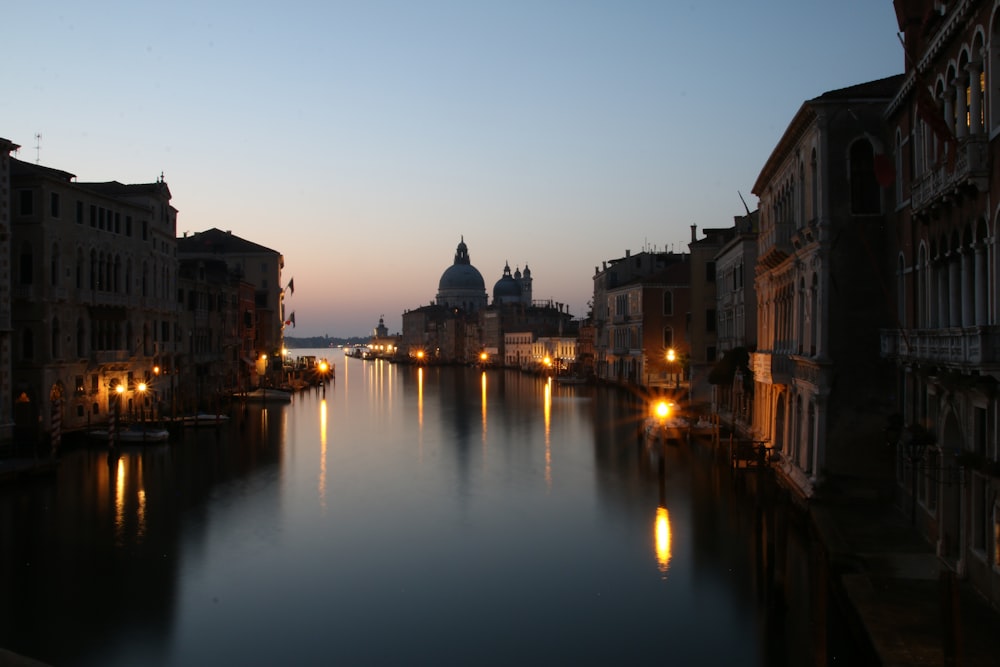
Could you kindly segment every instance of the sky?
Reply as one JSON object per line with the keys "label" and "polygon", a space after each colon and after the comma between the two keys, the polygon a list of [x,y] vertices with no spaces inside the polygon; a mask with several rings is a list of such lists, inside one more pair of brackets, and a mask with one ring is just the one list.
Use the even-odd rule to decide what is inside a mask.
{"label": "sky", "polygon": [[295,279],[285,305],[297,322],[286,336],[369,336],[381,315],[392,334],[401,331],[403,312],[430,304],[462,238],[490,296],[505,266],[532,269],[534,298],[562,302],[576,319],[588,313],[595,271],[605,261],[645,250],[687,251],[692,229],[727,227],[757,201],[750,189],[801,103],[832,90],[901,73],[904,63],[891,0],[601,0],[396,0],[103,2],[15,2],[4,8],[6,54],[0,63],[6,93],[0,107],[0,136],[22,145],[15,157],[76,174],[77,180],[149,183],[164,175],[178,212],[177,235],[219,228],[283,254],[282,283]]}

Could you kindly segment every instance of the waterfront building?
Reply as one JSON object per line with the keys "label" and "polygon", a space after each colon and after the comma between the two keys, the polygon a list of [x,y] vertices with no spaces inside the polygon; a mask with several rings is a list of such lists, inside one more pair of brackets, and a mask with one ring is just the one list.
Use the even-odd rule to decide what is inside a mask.
{"label": "waterfront building", "polygon": [[811,498],[828,482],[841,478],[876,477],[886,475],[884,430],[892,394],[891,369],[880,357],[879,331],[894,317],[882,288],[886,278],[881,261],[887,207],[876,173],[875,137],[880,134],[882,113],[903,80],[900,75],[825,93],[802,104],[763,167],[752,190],[759,199],[760,225],[754,283],[757,301],[757,349],[752,355],[754,394],[753,434],[780,456],[776,467],[783,482],[802,498]]}
{"label": "waterfront building", "polygon": [[373,355],[390,359],[395,358],[400,347],[401,341],[401,335],[390,335],[388,327],[384,324],[384,315],[379,318],[377,326],[373,330],[373,334],[369,342],[369,348]]}
{"label": "waterfront building", "polygon": [[[175,255],[176,215],[166,181],[130,185],[117,182],[82,183],[68,172],[11,159],[13,277],[11,317],[15,334],[12,379],[15,396],[15,421],[26,442],[33,442],[47,434],[57,443],[59,432],[106,421],[109,411],[118,409],[124,416],[138,416],[151,405],[151,396],[141,391],[144,382],[150,382],[158,359],[175,355],[178,346]],[[114,391],[121,384],[125,394]]]}
{"label": "waterfront building", "polygon": [[173,415],[199,412],[217,412],[221,407],[222,399],[242,389],[248,388],[249,383],[240,383],[241,367],[247,365],[242,360],[242,338],[239,325],[245,321],[239,308],[240,278],[232,273],[223,259],[199,259],[185,258],[178,261],[178,291],[181,301],[179,320],[180,330],[186,338],[184,351],[179,354],[178,368],[164,368],[164,373],[178,373],[177,385],[187,388],[178,398],[173,391],[175,378],[171,377],[169,387],[165,381],[163,390],[166,394],[161,410],[169,406]]}
{"label": "waterfront building", "polygon": [[[603,270],[596,273],[594,279],[595,368],[598,379],[614,383],[635,385],[668,384],[678,387],[684,383],[685,365],[690,349],[686,330],[690,304],[690,258],[688,254],[643,252],[633,256],[628,250],[625,257],[605,263]],[[669,350],[674,351],[674,360],[668,360]]]}
{"label": "waterfront building", "polygon": [[718,359],[718,330],[716,254],[735,234],[735,227],[703,229],[703,238],[697,238],[697,225],[691,225],[690,260],[690,313],[686,324],[689,347],[687,365],[689,400],[692,405],[708,407],[711,403],[712,386],[709,381],[709,374]]}
{"label": "waterfront building", "polygon": [[[677,354],[687,350],[686,322],[690,283],[688,255],[670,252],[643,251],[633,256],[627,249],[624,257],[605,261],[601,267],[595,267],[593,279],[594,287],[591,323],[593,330],[593,364],[596,377],[602,381],[640,384],[655,374],[662,379],[667,378],[666,351],[673,346]],[[656,303],[647,303],[640,298],[641,290],[636,293],[634,303],[620,288],[640,278],[645,278],[677,266],[684,268],[671,271],[671,285],[660,285],[653,299]],[[646,339],[642,321],[644,312],[657,313],[651,338]],[[673,363],[669,371],[674,377],[683,370]],[[633,347],[641,341],[648,341],[650,347]]]}
{"label": "waterfront building", "polygon": [[13,343],[11,306],[12,302],[11,247],[11,153],[16,151],[21,147],[6,139],[0,137],[0,453],[12,444],[13,434],[13,421],[12,408],[14,401],[11,376]]}
{"label": "waterfront building", "polygon": [[756,295],[754,289],[754,272],[757,256],[757,237],[759,210],[734,218],[734,234],[717,253],[715,259],[716,275],[716,293],[718,320],[717,342],[720,359],[711,369],[708,380],[712,385],[712,411],[742,434],[750,433],[753,390],[752,376],[749,366],[749,353],[756,351]]}
{"label": "waterfront building", "polygon": [[1000,98],[996,97],[1000,78],[1000,18],[995,1],[937,3],[896,1],[899,28],[905,35],[905,78],[887,107],[887,145],[892,148],[894,181],[888,192],[895,204],[895,216],[889,231],[887,261],[893,272],[894,320],[881,334],[883,357],[895,363],[895,383],[891,394],[897,417],[888,433],[896,452],[896,480],[907,510],[949,568],[966,577],[996,605],[1000,602],[1000,450],[998,446],[1000,357],[997,231],[1000,214],[995,195],[1000,191]]}
{"label": "waterfront building", "polygon": [[280,378],[282,369],[283,330],[286,319],[284,309],[284,291],[281,273],[284,267],[284,258],[279,252],[235,235],[231,232],[213,228],[205,231],[187,234],[177,240],[177,259],[182,260],[221,260],[235,277],[254,286],[254,350],[255,370],[261,380]]}

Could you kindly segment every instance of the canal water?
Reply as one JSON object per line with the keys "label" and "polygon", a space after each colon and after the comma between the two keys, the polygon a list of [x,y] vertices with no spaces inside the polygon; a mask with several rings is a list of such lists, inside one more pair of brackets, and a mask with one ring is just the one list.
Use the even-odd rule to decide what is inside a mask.
{"label": "canal water", "polygon": [[127,446],[115,460],[98,443],[65,451],[53,477],[0,486],[0,647],[56,665],[569,665],[644,664],[749,666],[855,664],[858,654],[834,608],[809,530],[780,508],[754,473],[737,475],[713,462],[712,446],[678,444],[650,448],[638,436],[644,404],[624,389],[563,385],[514,371],[402,366],[336,356],[336,378],[325,388],[296,393],[289,404],[249,405],[222,428],[189,428],[171,443]]}

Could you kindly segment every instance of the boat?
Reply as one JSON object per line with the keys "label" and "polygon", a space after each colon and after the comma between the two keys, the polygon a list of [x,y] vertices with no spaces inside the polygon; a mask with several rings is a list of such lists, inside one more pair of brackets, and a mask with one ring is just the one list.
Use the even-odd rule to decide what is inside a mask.
{"label": "boat", "polygon": [[108,429],[96,429],[89,431],[89,435],[92,439],[108,441],[112,439],[121,443],[153,443],[166,442],[169,438],[169,431],[162,428],[137,424],[132,424],[116,430],[118,431],[111,437]]}
{"label": "boat", "polygon": [[690,430],[688,422],[680,417],[661,418],[651,417],[646,420],[644,427],[644,433],[649,444],[662,443],[674,443],[686,441]]}
{"label": "boat", "polygon": [[266,388],[260,387],[252,391],[236,394],[235,393],[234,398],[250,402],[259,402],[261,403],[274,402],[290,403],[292,399],[292,393],[288,391],[274,388]]}
{"label": "boat", "polygon": [[229,416],[224,414],[198,413],[198,414],[181,417],[176,420],[183,425],[197,427],[204,426],[219,426],[229,421]]}

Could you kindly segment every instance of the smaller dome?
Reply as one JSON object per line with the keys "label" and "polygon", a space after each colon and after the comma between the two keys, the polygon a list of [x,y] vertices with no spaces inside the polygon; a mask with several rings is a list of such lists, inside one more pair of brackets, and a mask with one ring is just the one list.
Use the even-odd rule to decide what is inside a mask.
{"label": "smaller dome", "polygon": [[502,277],[495,283],[493,290],[493,295],[494,303],[499,303],[515,301],[519,300],[521,295],[521,289],[519,284],[512,275],[508,264],[505,265]]}

